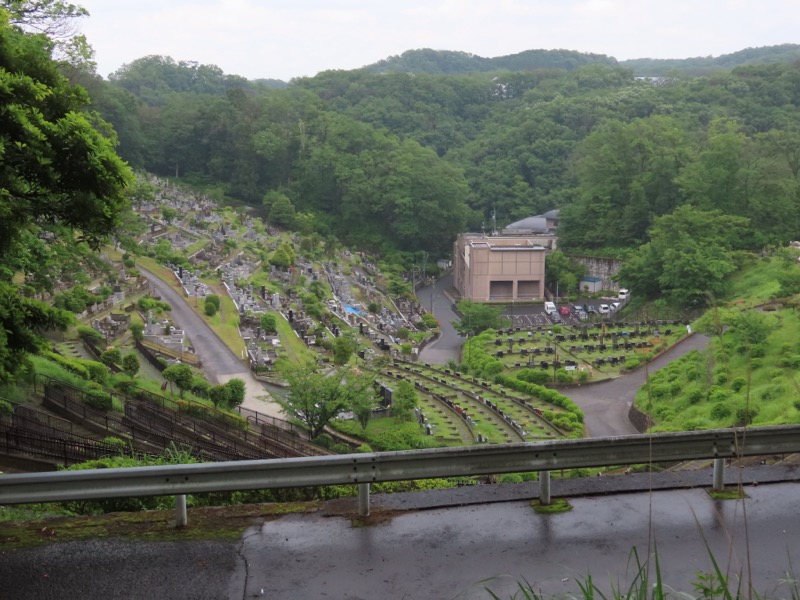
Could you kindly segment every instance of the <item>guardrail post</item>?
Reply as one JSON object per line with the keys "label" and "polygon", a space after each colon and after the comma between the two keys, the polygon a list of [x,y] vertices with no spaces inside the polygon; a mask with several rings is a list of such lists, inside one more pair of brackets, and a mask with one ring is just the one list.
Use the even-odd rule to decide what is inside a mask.
{"label": "guardrail post", "polygon": [[186,495],[175,495],[176,528],[181,528],[186,527],[188,522],[186,502]]}
{"label": "guardrail post", "polygon": [[724,491],[724,476],[725,458],[715,458],[713,465],[713,491],[720,492]]}
{"label": "guardrail post", "polygon": [[550,475],[550,471],[539,471],[539,500],[541,505],[551,505]]}
{"label": "guardrail post", "polygon": [[370,483],[358,483],[358,510],[359,516],[365,517],[369,515],[369,503]]}

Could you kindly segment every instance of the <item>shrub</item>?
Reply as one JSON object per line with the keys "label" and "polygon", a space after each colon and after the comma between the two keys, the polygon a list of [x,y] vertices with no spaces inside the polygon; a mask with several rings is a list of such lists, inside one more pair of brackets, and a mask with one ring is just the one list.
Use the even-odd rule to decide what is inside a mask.
{"label": "shrub", "polygon": [[556,382],[559,384],[569,384],[573,383],[573,378],[572,374],[568,371],[564,369],[558,369],[556,373]]}
{"label": "shrub", "polygon": [[754,345],[750,350],[750,358],[763,358],[766,354],[766,349],[764,345]]}
{"label": "shrub", "polygon": [[6,400],[0,399],[0,416],[8,416],[14,413],[14,408],[12,404]]}
{"label": "shrub", "polygon": [[712,386],[709,391],[708,398],[710,402],[715,403],[723,402],[727,401],[729,396],[728,391],[723,388],[716,386]]}
{"label": "shrub", "polygon": [[77,332],[80,339],[86,342],[94,342],[98,343],[104,341],[104,336],[99,332],[93,328],[88,326],[77,326]]}
{"label": "shrub", "polygon": [[127,443],[123,440],[117,437],[113,436],[108,436],[102,439],[102,443],[106,445],[114,447],[121,451],[127,447]]}
{"label": "shrub", "polygon": [[728,381],[728,372],[726,368],[722,367],[715,370],[714,375],[714,380],[717,385],[722,385]]}
{"label": "shrub", "polygon": [[696,404],[700,402],[704,399],[706,394],[704,390],[698,386],[694,386],[686,391],[685,396],[688,403],[692,405]]}
{"label": "shrub", "polygon": [[107,392],[97,389],[85,390],[84,397],[84,403],[93,408],[103,411],[108,411],[112,409],[113,405],[112,396]]}
{"label": "shrub", "polygon": [[523,369],[516,373],[516,378],[526,382],[542,385],[550,382],[551,378],[549,372],[547,371],[531,369]]}
{"label": "shrub", "polygon": [[438,328],[439,324],[438,320],[430,313],[426,313],[421,316],[421,320],[428,329],[434,329]]}
{"label": "shrub", "polygon": [[745,426],[751,424],[754,419],[758,414],[758,410],[753,407],[743,407],[736,410],[736,426]]}
{"label": "shrub", "polygon": [[207,298],[204,306],[204,310],[205,314],[209,317],[213,317],[217,312],[218,308],[217,308],[214,303],[207,302]]}
{"label": "shrub", "polygon": [[731,415],[731,408],[726,404],[721,402],[716,404],[712,407],[710,415],[714,419],[718,421],[724,420]]}
{"label": "shrub", "polygon": [[783,386],[778,384],[773,384],[766,387],[761,393],[760,397],[761,401],[769,401],[774,400],[781,397],[785,394],[785,390]]}
{"label": "shrub", "polygon": [[213,304],[218,311],[220,309],[221,301],[220,297],[215,294],[210,294],[205,297],[205,304]]}
{"label": "shrub", "polygon": [[100,355],[100,359],[101,363],[107,366],[118,365],[121,363],[122,357],[120,350],[117,348],[109,348]]}
{"label": "shrub", "polygon": [[746,378],[742,377],[736,377],[731,383],[731,389],[735,392],[739,392],[745,388],[747,384]]}
{"label": "shrub", "polygon": [[105,383],[109,374],[109,370],[108,367],[100,362],[86,359],[75,359],[75,362],[85,368],[90,379],[98,383]]}

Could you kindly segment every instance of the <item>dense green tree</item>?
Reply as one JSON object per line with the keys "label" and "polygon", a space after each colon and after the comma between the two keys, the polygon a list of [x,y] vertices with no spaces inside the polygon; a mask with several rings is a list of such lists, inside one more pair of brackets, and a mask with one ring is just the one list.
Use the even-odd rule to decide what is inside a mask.
{"label": "dense green tree", "polygon": [[163,378],[168,381],[170,385],[174,384],[179,390],[180,397],[183,398],[185,391],[191,389],[193,378],[193,373],[190,367],[182,363],[167,367],[162,373]]}
{"label": "dense green tree", "polygon": [[328,423],[346,410],[351,410],[353,406],[362,404],[365,398],[374,396],[373,388],[374,376],[370,373],[361,373],[345,367],[341,367],[327,371],[323,371],[313,364],[291,365],[284,362],[279,369],[289,385],[289,392],[285,399],[276,398],[288,417],[297,420],[307,427],[313,439],[321,434]]}
{"label": "dense green tree", "polygon": [[294,206],[289,198],[284,194],[274,191],[268,193],[264,199],[264,205],[268,210],[268,220],[279,227],[290,228],[295,224],[295,218],[296,214]]}
{"label": "dense green tree", "polygon": [[56,240],[65,233],[74,240],[82,240],[95,248],[114,231],[125,203],[124,188],[131,180],[131,173],[115,153],[113,139],[106,138],[93,127],[92,122],[103,124],[83,112],[88,100],[84,91],[69,84],[51,58],[52,42],[43,35],[29,35],[8,24],[8,13],[0,9],[0,88],[7,91],[0,96],[0,147],[0,255],[0,383],[12,380],[28,353],[37,351],[43,344],[42,331],[66,327],[71,321],[69,314],[19,294],[11,280],[20,267],[34,262],[25,260],[31,249],[26,243],[32,237],[52,237]]}
{"label": "dense green tree", "polygon": [[684,204],[671,214],[657,218],[650,232],[650,242],[644,245],[622,265],[618,276],[621,283],[635,294],[654,299],[662,296],[678,306],[705,306],[711,297],[720,297],[726,289],[727,278],[736,268],[734,249],[738,246],[748,223],[746,218],[726,215],[720,211],[704,211]]}
{"label": "dense green tree", "polygon": [[392,397],[392,410],[395,417],[401,420],[409,419],[414,409],[419,405],[419,399],[413,384],[405,380],[401,380],[396,384]]}
{"label": "dense green tree", "polygon": [[483,304],[465,300],[462,300],[457,303],[457,309],[461,316],[460,321],[454,321],[453,325],[460,335],[477,335],[487,329],[497,329],[502,327],[507,320],[502,317],[502,307]]}
{"label": "dense green tree", "polygon": [[272,313],[263,313],[260,317],[259,323],[262,330],[267,333],[277,333],[277,317]]}
{"label": "dense green tree", "polygon": [[122,359],[122,364],[121,362],[122,369],[132,380],[136,375],[139,371],[140,367],[140,363],[138,358],[135,353],[132,352],[125,355]]}

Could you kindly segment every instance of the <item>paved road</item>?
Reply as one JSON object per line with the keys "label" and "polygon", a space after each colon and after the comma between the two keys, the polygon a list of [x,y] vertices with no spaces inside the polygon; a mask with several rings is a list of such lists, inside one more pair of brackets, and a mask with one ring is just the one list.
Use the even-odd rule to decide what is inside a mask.
{"label": "paved road", "polygon": [[[300,598],[305,599],[490,599],[487,587],[504,600],[513,597],[518,583],[527,579],[544,598],[580,596],[578,585],[589,574],[607,596],[610,582],[624,587],[633,580],[630,551],[634,546],[643,562],[657,543],[662,578],[673,590],[697,594],[691,585],[698,573],[712,571],[706,543],[725,572],[746,574],[749,566],[756,591],[768,598],[792,598],[790,587],[780,584],[800,556],[800,516],[797,511],[798,483],[747,485],[745,500],[713,501],[701,487],[710,484],[711,473],[697,473],[697,489],[583,496],[566,488],[595,487],[620,479],[623,488],[652,485],[648,474],[553,481],[553,493],[569,496],[572,512],[542,516],[533,512],[528,499],[536,497],[535,484],[485,486],[375,497],[374,507],[383,499],[389,508],[408,508],[400,512],[389,512],[369,526],[353,526],[347,513],[324,509],[316,513],[282,516],[248,529],[238,542],[125,542],[111,539],[62,544],[11,552],[0,550],[0,598],[47,600],[59,598],[198,599]],[[433,503],[421,511],[416,497]],[[650,582],[656,578],[651,564]]]}
{"label": "paved road", "polygon": [[243,406],[272,416],[283,417],[279,406],[271,400],[269,393],[259,381],[255,379],[239,357],[234,354],[192,308],[185,297],[163,282],[151,272],[139,267],[139,269],[162,298],[172,306],[171,316],[186,332],[203,366],[203,370],[209,379],[218,383],[224,383],[233,378],[244,379],[246,386],[246,394]]}
{"label": "paved road", "polygon": [[[638,433],[628,418],[628,413],[636,392],[645,382],[646,374],[654,372],[692,350],[705,348],[709,342],[707,337],[696,334],[682,342],[644,368],[614,379],[588,385],[559,390],[578,404],[585,414],[585,422],[589,436],[594,437],[629,435]],[[452,287],[452,274],[448,274],[434,285],[417,290],[418,301],[426,308],[431,307],[431,293],[434,293],[434,314],[440,321],[441,337],[421,350],[420,361],[431,364],[444,365],[451,360],[459,362],[464,339],[452,328],[451,321],[459,319],[452,309],[452,300],[444,293]]]}
{"label": "paved road", "polygon": [[589,436],[594,437],[629,435],[638,433],[628,418],[628,412],[637,390],[643,386],[646,380],[647,373],[652,373],[694,349],[702,349],[708,345],[708,337],[699,334],[695,334],[681,342],[647,366],[614,379],[588,385],[559,390],[570,398],[583,410]]}
{"label": "paved road", "polygon": [[440,279],[432,286],[425,287],[417,291],[417,299],[423,307],[430,311],[431,305],[431,295],[433,295],[433,313],[439,322],[440,334],[439,338],[425,347],[420,354],[420,360],[428,364],[445,365],[451,360],[459,362],[464,339],[456,332],[451,323],[460,318],[453,310],[453,302],[446,292],[453,287],[453,277],[450,273]]}

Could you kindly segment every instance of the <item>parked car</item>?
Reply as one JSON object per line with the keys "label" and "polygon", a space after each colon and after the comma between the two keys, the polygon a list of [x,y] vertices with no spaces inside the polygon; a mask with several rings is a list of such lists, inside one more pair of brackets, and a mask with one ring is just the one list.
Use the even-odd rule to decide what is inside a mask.
{"label": "parked car", "polygon": [[563,316],[569,316],[571,315],[571,311],[569,307],[565,305],[561,305],[558,309],[559,314]]}
{"label": "parked car", "polygon": [[610,312],[610,308],[608,304],[600,304],[599,307],[599,313],[602,314],[607,314]]}
{"label": "parked car", "polygon": [[597,312],[597,310],[593,304],[588,304],[590,305],[586,306],[586,311],[589,315],[596,314]]}
{"label": "parked car", "polygon": [[614,312],[618,310],[621,306],[621,303],[619,302],[612,302],[610,305],[611,310]]}
{"label": "parked car", "polygon": [[627,300],[630,294],[628,289],[623,288],[619,290],[618,295],[618,300],[623,301]]}
{"label": "parked car", "polygon": [[580,312],[585,312],[582,305],[577,304],[573,304],[575,305],[572,305],[571,310],[572,314],[577,316]]}
{"label": "parked car", "polygon": [[577,313],[576,317],[577,316],[579,320],[584,321],[588,319],[588,315],[586,311],[582,310],[581,310]]}
{"label": "parked car", "polygon": [[556,313],[557,309],[555,303],[546,301],[545,303],[544,301],[544,312],[549,315]]}

